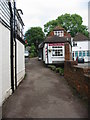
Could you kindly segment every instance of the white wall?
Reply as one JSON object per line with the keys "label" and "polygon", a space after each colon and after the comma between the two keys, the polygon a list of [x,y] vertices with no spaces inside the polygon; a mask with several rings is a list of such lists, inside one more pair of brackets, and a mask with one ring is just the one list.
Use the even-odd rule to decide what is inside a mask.
{"label": "white wall", "polygon": [[[72,49],[72,53],[76,51],[85,51],[90,50],[90,46],[89,48],[90,44],[90,41],[78,41],[74,43],[77,43],[77,46],[73,46]],[[90,57],[86,57],[88,56],[84,57],[85,61],[86,62],[90,61]],[[76,60],[76,57],[74,57],[74,60]],[[75,55],[74,54],[74,56],[75,56]]]}
{"label": "white wall", "polygon": [[0,57],[1,55],[0,60],[0,120],[2,117],[2,31],[1,22],[0,24]]}
{"label": "white wall", "polygon": [[0,73],[2,70],[2,79],[1,78],[2,84],[2,101],[4,101],[11,93],[10,89],[11,91],[11,85],[10,70],[10,31],[5,27],[1,24],[0,23],[0,27],[2,30],[2,35],[1,34],[0,37],[2,36],[2,38],[1,37],[0,41],[2,41],[2,46],[1,44],[2,48],[2,63],[1,61],[2,65],[1,69],[2,68],[2,69],[1,71],[0,69]]}
{"label": "white wall", "polygon": [[47,44],[45,42],[43,49],[43,60],[45,63],[46,59],[45,50]]}
{"label": "white wall", "polygon": [[[6,98],[10,96],[12,92],[11,87],[11,66],[10,51],[10,30],[8,29],[0,23],[0,57],[1,55],[0,60],[0,105],[2,105],[2,103]],[[24,45],[17,40],[17,75],[18,85],[23,78],[24,78],[25,74],[25,66],[24,51]]]}
{"label": "white wall", "polygon": [[25,74],[25,59],[24,54],[25,48],[23,44],[19,41],[17,39],[17,67],[18,65],[17,70],[17,75],[18,85],[20,81],[24,78]]}
{"label": "white wall", "polygon": [[45,45],[44,43],[43,52],[43,61],[45,61]]}
{"label": "white wall", "polygon": [[[63,56],[52,56],[52,52],[54,52],[51,50],[53,50],[52,46],[48,46],[48,50],[49,49],[52,51],[47,53],[49,54],[48,55],[49,63],[54,63],[52,62],[59,63],[59,62],[63,63],[65,59],[65,51],[64,46],[62,46],[63,54]],[[58,50],[60,49],[58,48],[57,48]]]}
{"label": "white wall", "polygon": [[[48,43],[45,43],[43,49],[43,61],[45,61],[45,64],[50,63],[48,64],[57,63],[63,63],[65,60],[65,48],[66,47],[62,46],[63,52],[63,56],[52,56],[52,49],[53,49],[51,45],[50,47]],[[47,50],[48,54],[48,60],[47,57],[45,54],[45,47],[46,49],[48,44],[48,51]],[[50,53],[49,51],[50,49],[51,51]]]}

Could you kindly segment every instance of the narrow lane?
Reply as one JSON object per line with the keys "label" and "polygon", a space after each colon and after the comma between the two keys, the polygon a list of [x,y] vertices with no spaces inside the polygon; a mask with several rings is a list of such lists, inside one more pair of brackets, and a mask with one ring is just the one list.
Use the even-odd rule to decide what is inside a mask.
{"label": "narrow lane", "polygon": [[47,68],[45,66],[42,62],[37,60],[37,58],[32,58],[34,59],[30,59],[26,64],[26,76],[25,78],[19,86],[18,88],[13,95],[9,97],[7,101],[4,103],[3,108],[3,117],[6,118],[83,118],[87,117],[87,113],[88,113],[86,108],[83,104],[80,99],[73,95],[72,92],[64,78]]}

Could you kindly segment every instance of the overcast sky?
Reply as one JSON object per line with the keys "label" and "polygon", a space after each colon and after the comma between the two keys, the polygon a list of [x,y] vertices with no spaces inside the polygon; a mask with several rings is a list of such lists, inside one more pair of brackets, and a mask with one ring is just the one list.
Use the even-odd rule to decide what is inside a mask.
{"label": "overcast sky", "polygon": [[24,31],[24,32],[30,28],[30,27],[34,27],[39,26],[43,28],[43,25],[47,23],[48,21],[56,19],[57,17],[61,15],[66,13],[75,14],[75,13],[80,15],[81,17],[82,15],[83,20],[83,24],[87,26],[88,26],[88,3],[90,0],[16,0],[17,8],[19,8],[23,10],[23,14],[24,13],[22,17],[25,24]]}

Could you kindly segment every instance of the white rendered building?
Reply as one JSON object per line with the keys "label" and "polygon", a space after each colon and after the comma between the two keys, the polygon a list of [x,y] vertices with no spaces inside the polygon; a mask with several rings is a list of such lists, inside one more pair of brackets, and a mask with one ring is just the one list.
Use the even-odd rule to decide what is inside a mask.
{"label": "white rendered building", "polygon": [[72,44],[72,52],[73,60],[76,60],[77,57],[82,58],[84,58],[85,63],[86,62],[90,62],[90,46],[89,48],[90,44],[90,39],[80,33],[76,33],[78,34],[74,37]]}
{"label": "white rendered building", "polygon": [[[17,87],[20,82],[21,82],[25,75],[25,67],[24,50],[24,45],[23,36],[23,32],[22,32],[24,24],[16,7],[14,8],[15,3],[8,2],[8,0],[1,0],[0,3],[1,12],[0,17],[0,57],[1,55],[0,60],[0,106],[1,106],[3,102],[8,96],[12,94]],[[14,10],[15,8],[15,12]],[[14,22],[15,20],[15,24]],[[14,34],[15,32],[15,36]]]}
{"label": "white rendered building", "polygon": [[67,33],[64,29],[64,28],[57,26],[51,33],[51,35],[47,37],[43,43],[44,44],[40,44],[39,47],[39,57],[40,61],[42,59],[45,63],[46,64],[57,64],[64,63],[65,59],[65,44],[68,43],[70,54],[71,56],[71,46],[70,44],[71,38],[70,34]]}

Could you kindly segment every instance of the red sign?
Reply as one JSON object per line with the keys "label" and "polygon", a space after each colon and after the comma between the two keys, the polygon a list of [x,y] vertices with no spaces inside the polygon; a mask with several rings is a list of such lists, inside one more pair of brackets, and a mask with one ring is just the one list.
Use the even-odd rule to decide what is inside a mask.
{"label": "red sign", "polygon": [[49,46],[64,46],[64,43],[51,43],[53,44],[49,44]]}

